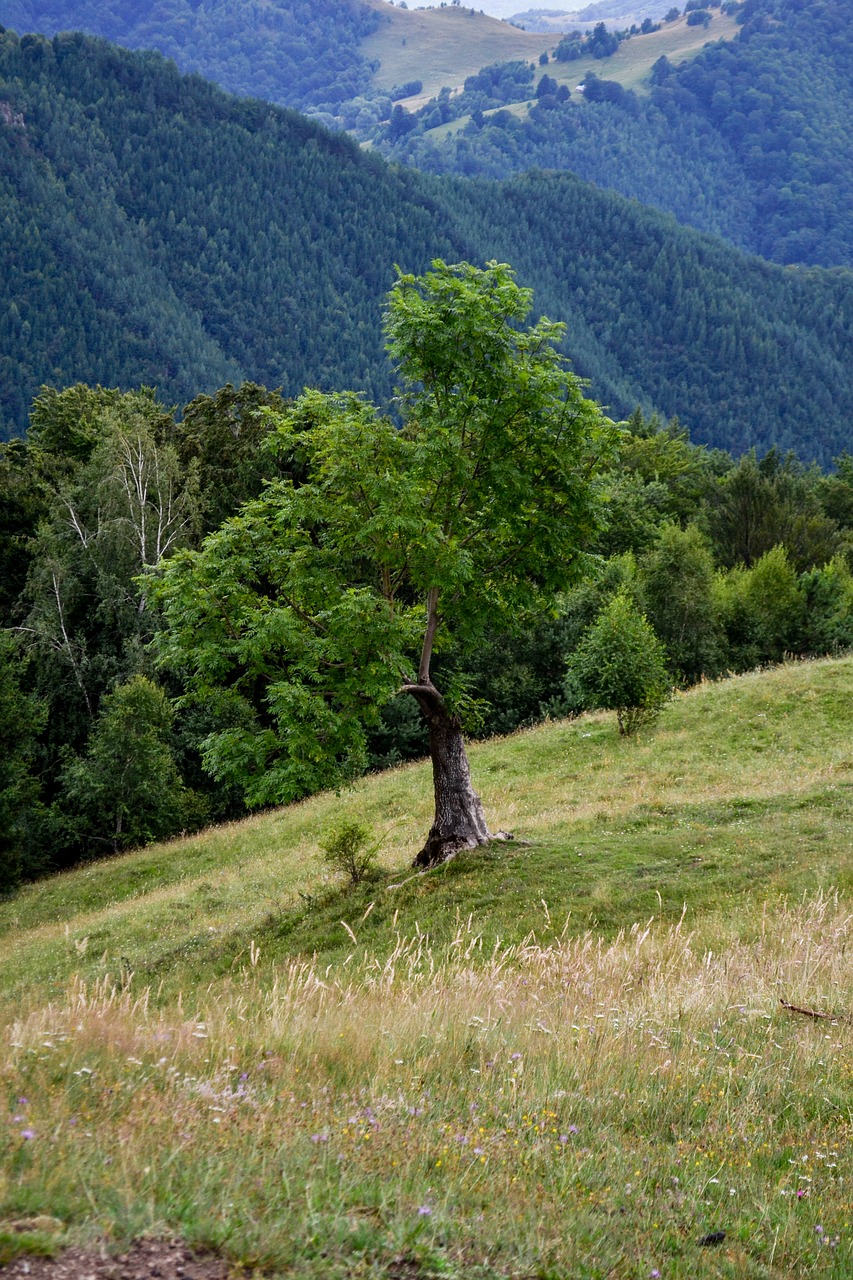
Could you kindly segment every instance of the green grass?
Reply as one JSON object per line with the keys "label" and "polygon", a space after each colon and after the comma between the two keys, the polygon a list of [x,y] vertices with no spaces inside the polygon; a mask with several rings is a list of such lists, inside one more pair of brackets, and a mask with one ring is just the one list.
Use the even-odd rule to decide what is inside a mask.
{"label": "green grass", "polygon": [[[390,890],[403,879],[430,822],[431,780],[426,763],[363,779],[352,789],[80,869],[26,888],[0,906],[0,953],[15,953],[15,964],[0,964],[0,999],[38,990],[47,997],[63,989],[73,972],[90,981],[128,970],[167,993],[240,967],[253,939],[273,958],[314,955],[324,964],[350,953],[351,941],[340,919],[352,926],[373,902],[363,933],[365,946],[392,948],[395,934],[421,931],[443,941],[453,932],[456,906],[481,920],[487,942],[514,942],[543,927],[543,898],[558,931],[569,914],[575,929],[593,928],[606,936],[651,915],[675,920],[686,902],[691,917],[735,911],[744,897],[803,893],[831,882],[847,891],[853,876],[853,747],[849,741],[853,663],[844,661],[802,664],[702,687],[675,699],[656,729],[636,742],[619,739],[612,716],[591,716],[472,746],[472,769],[493,825],[515,832],[530,845],[496,844]],[[381,876],[351,892],[326,875],[319,847],[326,831],[345,815],[387,834],[380,854]]]}
{"label": "green grass", "polygon": [[[222,1251],[238,1265],[288,1277],[650,1277],[850,1276],[853,1094],[853,918],[848,906],[853,870],[853,659],[792,665],[701,687],[677,698],[643,740],[621,741],[609,716],[586,717],[474,746],[471,767],[492,821],[530,842],[493,846],[411,879],[408,865],[429,822],[431,778],[422,764],[366,779],[349,791],[75,871],[26,889],[0,906],[0,999],[7,1028],[0,1064],[0,1246],[5,1256],[105,1238],[117,1248],[139,1234],[171,1232]],[[378,877],[351,891],[324,876],[318,843],[343,813],[387,832]],[[817,1020],[783,1010],[779,1000],[835,1016]],[[58,1234],[38,1233],[39,1214],[59,1219]],[[699,1244],[706,1233],[726,1231],[718,1248]]]}
{"label": "green grass", "polygon": [[684,16],[671,23],[664,24],[659,32],[635,36],[623,42],[611,57],[603,60],[583,58],[571,63],[549,62],[548,71],[559,83],[567,83],[572,90],[591,72],[640,93],[647,91],[651,68],[661,56],[666,56],[674,64],[693,58],[707,43],[732,39],[740,29],[734,18],[715,11],[708,29],[698,26],[688,26]]}

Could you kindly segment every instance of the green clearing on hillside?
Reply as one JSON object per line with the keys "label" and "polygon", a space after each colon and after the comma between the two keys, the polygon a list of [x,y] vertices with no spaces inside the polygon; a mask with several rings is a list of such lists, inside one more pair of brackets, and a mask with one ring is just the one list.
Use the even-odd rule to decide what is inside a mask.
{"label": "green clearing on hillside", "polygon": [[[608,937],[640,920],[677,920],[686,904],[690,926],[711,914],[735,922],[742,902],[853,884],[853,753],[850,742],[853,659],[804,663],[703,686],[675,699],[656,730],[637,742],[620,740],[612,716],[587,716],[472,746],[472,770],[492,824],[512,831],[531,844],[495,845],[389,890],[409,875],[409,864],[430,822],[431,784],[427,763],[364,778],[349,793],[321,795],[296,806],[89,866],[28,887],[0,906],[0,999],[55,995],[75,972],[88,982],[132,970],[137,984],[162,986],[162,997],[241,970],[252,943],[261,947],[266,963],[316,955],[320,964],[393,950],[397,935],[427,934],[441,947],[454,935],[458,918],[472,914],[487,954],[498,941],[515,944],[534,931],[540,941],[560,933],[568,916],[572,934],[592,929]],[[346,816],[386,832],[381,877],[352,893],[327,880],[318,851],[325,832]]]}
{"label": "green clearing on hillside", "polygon": [[372,80],[377,88],[386,90],[413,80],[422,80],[421,94],[402,101],[410,109],[416,109],[438,93],[443,86],[460,87],[466,78],[492,63],[520,60],[537,61],[542,52],[553,50],[557,41],[553,34],[525,32],[506,23],[470,9],[454,7],[402,10],[382,3],[376,4],[384,16],[380,27],[360,43],[359,50],[369,62],[378,61],[379,67]]}
{"label": "green clearing on hillside", "polygon": [[733,39],[740,29],[733,16],[714,11],[710,27],[688,26],[685,16],[662,26],[660,31],[632,37],[622,42],[611,57],[601,60],[589,57],[566,63],[551,60],[547,69],[549,74],[560,83],[566,83],[573,90],[590,71],[604,79],[616,81],[625,88],[640,93],[647,91],[651,68],[660,57],[665,56],[674,65],[693,57],[708,44]]}

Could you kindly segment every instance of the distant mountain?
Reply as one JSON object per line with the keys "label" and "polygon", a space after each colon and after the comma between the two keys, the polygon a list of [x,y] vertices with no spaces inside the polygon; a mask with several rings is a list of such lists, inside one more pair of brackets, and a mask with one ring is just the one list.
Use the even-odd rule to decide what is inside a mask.
{"label": "distant mountain", "polygon": [[777,444],[826,461],[849,443],[849,405],[853,396],[853,277],[845,272],[782,270],[676,224],[673,219],[565,174],[532,174],[507,183],[441,179],[394,167],[292,112],[229,96],[153,54],[134,54],[80,35],[46,38],[0,34],[0,254],[0,411],[5,432],[22,431],[29,403],[41,383],[155,384],[166,399],[177,402],[244,377],[296,394],[306,383],[329,389],[352,387],[388,403],[392,388],[381,335],[381,306],[396,264],[419,272],[434,258],[509,261],[536,292],[537,307],[568,324],[567,351],[616,417],[639,405],[678,415],[699,440],[736,450]]}
{"label": "distant mountain", "polygon": [[[408,10],[377,0],[152,0],[0,0],[0,21],[20,32],[82,29],[132,48],[154,48],[230,91],[313,112],[325,123],[346,128],[393,159],[433,172],[504,178],[535,167],[568,170],[598,184],[672,213],[680,220],[775,261],[811,265],[853,265],[853,11],[845,0],[725,0],[723,5],[687,13],[655,34],[632,36],[609,57],[601,46],[590,57],[559,43],[559,32],[528,33],[458,4]],[[522,63],[531,81],[519,86],[508,117],[502,101],[463,110],[453,91],[488,65]],[[626,27],[630,18],[662,18],[665,4],[642,0],[597,0],[575,12],[580,25],[605,22],[613,29]],[[547,89],[552,81],[572,95],[564,102]]]}
{"label": "distant mountain", "polygon": [[132,50],[153,49],[173,59],[182,72],[197,72],[231,92],[305,110],[336,112],[341,103],[378,97],[417,79],[427,94],[437,94],[443,85],[456,85],[487,63],[524,57],[533,60],[554,43],[555,37],[531,34],[475,10],[454,5],[424,9],[400,9],[382,0],[205,0],[110,0],[0,0],[0,22],[19,33],[36,32],[52,36],[60,32],[78,31],[102,37]]}
{"label": "distant mountain", "polygon": [[[611,57],[581,58],[576,50],[566,50],[567,61],[553,61],[514,97],[519,104],[512,114],[487,112],[503,103],[480,104],[479,116],[459,98],[427,106],[406,131],[387,129],[386,153],[431,172],[504,177],[536,167],[572,170],[591,181],[674,213],[683,222],[723,236],[732,243],[781,263],[853,266],[853,13],[847,0],[749,0],[738,9],[734,40],[714,41],[726,22],[717,9],[704,11],[709,24],[690,27],[706,45],[685,61],[682,51],[649,64],[647,52],[687,32],[691,13],[658,36],[637,36]],[[549,81],[573,91],[568,102],[557,99]],[[452,131],[447,121],[460,120]]]}
{"label": "distant mountain", "polygon": [[532,8],[508,15],[508,21],[519,25],[530,31],[551,32],[565,32],[577,29],[588,30],[598,22],[605,21],[608,26],[617,29],[628,29],[633,25],[640,25],[644,19],[660,20],[671,6],[665,4],[664,0],[616,0],[600,0],[600,2],[588,5],[579,10],[569,11],[551,8]]}

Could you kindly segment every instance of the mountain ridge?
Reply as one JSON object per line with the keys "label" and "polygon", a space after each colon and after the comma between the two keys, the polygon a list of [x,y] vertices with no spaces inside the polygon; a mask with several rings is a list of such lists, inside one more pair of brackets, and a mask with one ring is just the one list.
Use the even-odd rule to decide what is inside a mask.
{"label": "mountain ridge", "polygon": [[0,127],[8,215],[0,233],[16,274],[6,280],[7,307],[1,324],[5,431],[23,429],[28,402],[42,382],[156,383],[171,402],[244,376],[295,393],[305,385],[357,389],[386,404],[392,389],[381,334],[381,301],[393,278],[393,264],[422,271],[434,257],[509,260],[536,292],[537,307],[569,325],[567,351],[615,416],[641,405],[680,416],[700,440],[736,450],[789,446],[827,461],[844,447],[851,372],[845,360],[853,324],[853,280],[848,273],[785,271],[678,226],[672,218],[592,187],[569,174],[532,173],[505,185],[429,178],[362,152],[350,138],[263,102],[229,97],[198,77],[184,76],[158,54],[135,54],[78,34],[53,39],[6,32],[0,39],[0,97],[25,124]]}

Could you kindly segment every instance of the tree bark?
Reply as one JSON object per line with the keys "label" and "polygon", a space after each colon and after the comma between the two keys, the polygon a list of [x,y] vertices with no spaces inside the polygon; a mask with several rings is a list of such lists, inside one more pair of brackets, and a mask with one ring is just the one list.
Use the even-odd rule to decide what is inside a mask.
{"label": "tree bark", "polygon": [[461,729],[457,719],[448,713],[439,695],[439,705],[425,706],[426,697],[419,693],[418,700],[428,722],[435,797],[435,814],[433,823],[425,844],[412,863],[416,867],[431,867],[445,861],[462,849],[474,848],[491,840],[482,804],[471,784],[469,765]]}
{"label": "tree bark", "polygon": [[430,675],[430,663],[439,621],[439,588],[434,586],[428,590],[426,602],[427,621],[419,665],[417,682],[408,682],[403,688],[415,697],[428,725],[435,798],[435,817],[425,844],[411,864],[417,868],[428,868],[444,862],[460,850],[479,846],[491,840],[481,800],[471,786],[470,771],[459,719],[449,711],[442,695],[432,682]]}

